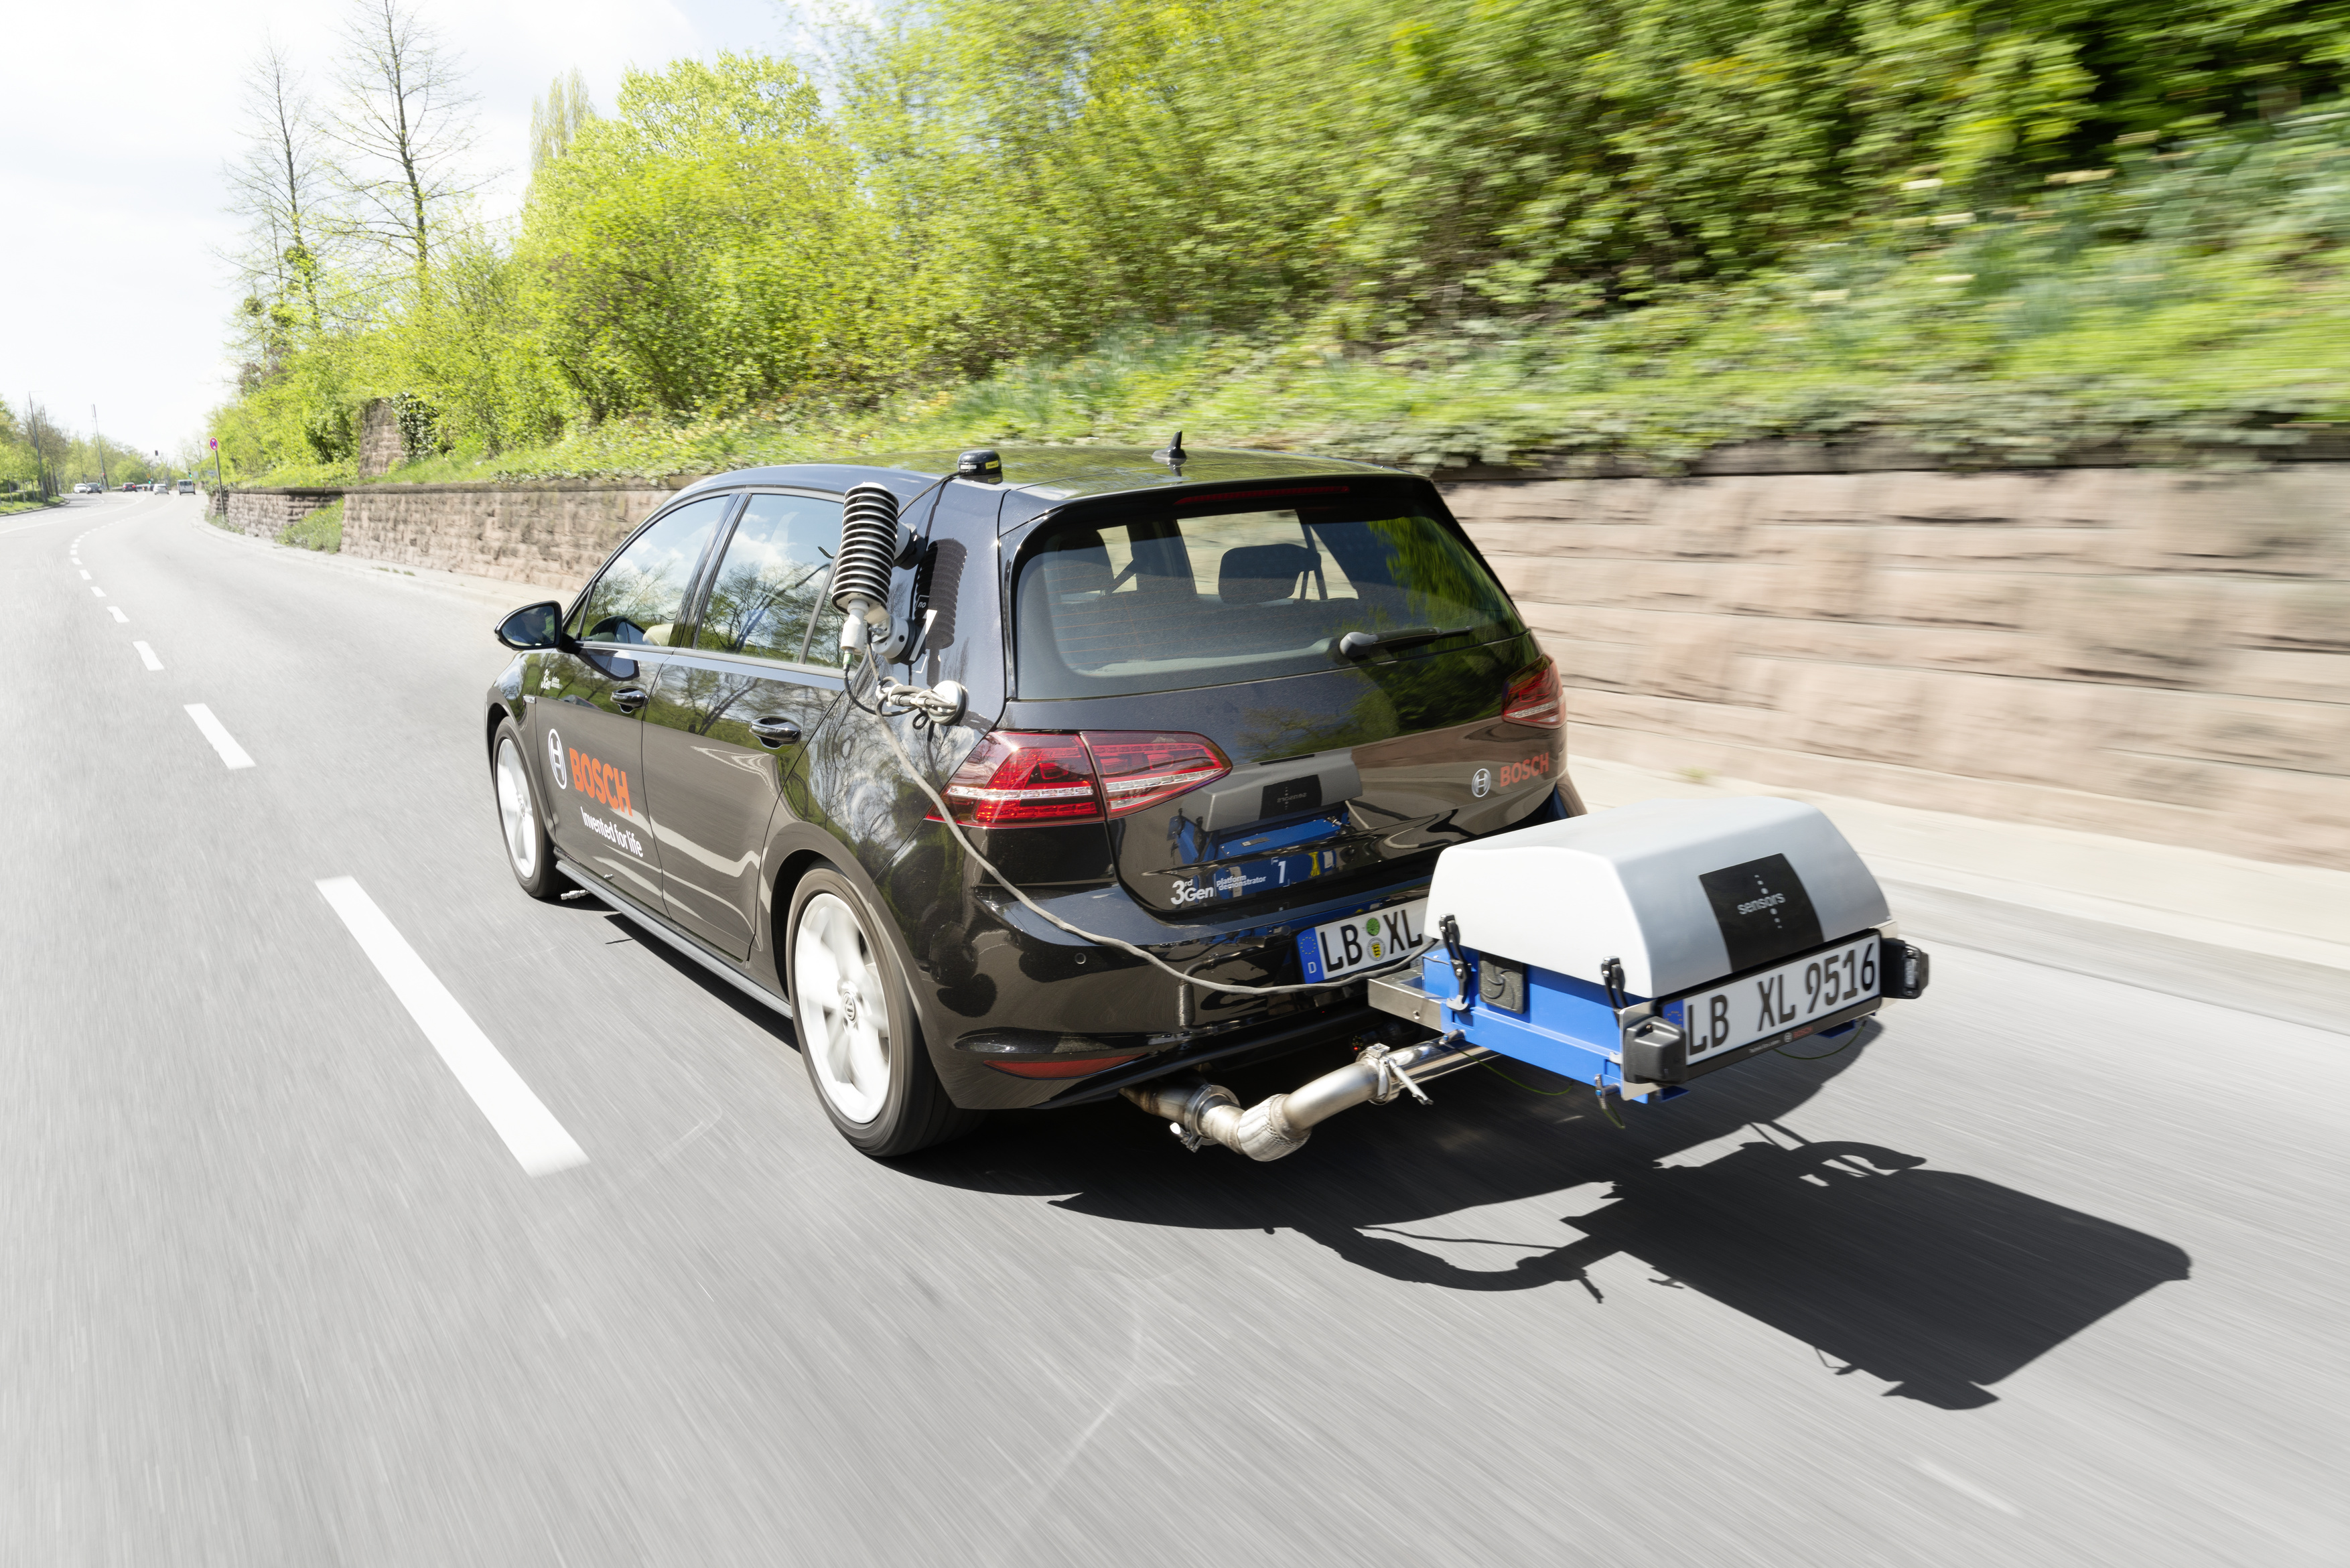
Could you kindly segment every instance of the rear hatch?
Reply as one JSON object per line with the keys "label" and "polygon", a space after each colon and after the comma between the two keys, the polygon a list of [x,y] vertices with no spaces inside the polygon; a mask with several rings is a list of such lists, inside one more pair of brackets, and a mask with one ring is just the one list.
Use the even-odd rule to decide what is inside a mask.
{"label": "rear hatch", "polygon": [[[958,773],[959,803],[988,797],[983,818],[1030,788],[1090,818],[1038,827],[1071,853],[1011,856],[1046,880],[1081,879],[1088,861],[1152,911],[1193,917],[1235,905],[1263,912],[1424,874],[1437,849],[1517,824],[1545,806],[1565,759],[1556,677],[1492,576],[1424,482],[1356,475],[1254,489],[1116,496],[1063,508],[1012,539],[1014,692],[998,732]],[[990,831],[991,854],[1023,833]]]}

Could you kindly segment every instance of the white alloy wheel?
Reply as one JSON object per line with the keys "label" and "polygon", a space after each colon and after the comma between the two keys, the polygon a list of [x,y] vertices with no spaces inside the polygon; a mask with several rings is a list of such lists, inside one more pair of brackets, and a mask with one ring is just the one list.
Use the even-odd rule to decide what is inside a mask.
{"label": "white alloy wheel", "polygon": [[495,770],[495,785],[502,828],[516,876],[527,883],[536,876],[539,853],[537,826],[534,802],[518,748],[510,738],[500,738]]}
{"label": "white alloy wheel", "polygon": [[883,1111],[890,1086],[889,1022],[883,973],[854,909],[841,898],[826,891],[812,897],[802,909],[793,951],[795,1021],[806,1057],[822,1091],[843,1120],[860,1125],[873,1122]]}

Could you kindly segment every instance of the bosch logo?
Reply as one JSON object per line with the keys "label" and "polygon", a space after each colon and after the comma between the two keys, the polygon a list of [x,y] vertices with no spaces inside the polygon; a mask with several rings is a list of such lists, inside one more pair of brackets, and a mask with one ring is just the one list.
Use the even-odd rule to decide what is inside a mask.
{"label": "bosch logo", "polygon": [[1492,770],[1485,768],[1478,768],[1471,776],[1471,784],[1472,794],[1477,797],[1486,796],[1491,791],[1493,782]]}
{"label": "bosch logo", "polygon": [[565,761],[565,751],[558,732],[550,729],[546,738],[550,759],[550,773],[558,788],[566,790],[570,789],[570,781]]}
{"label": "bosch logo", "polygon": [[570,775],[569,787],[576,788],[609,809],[625,816],[633,814],[629,776],[624,770],[573,750],[567,749]]}
{"label": "bosch logo", "polygon": [[1505,766],[1501,770],[1500,782],[1503,788],[1508,788],[1535,777],[1547,774],[1551,759],[1547,753],[1535,755]]}

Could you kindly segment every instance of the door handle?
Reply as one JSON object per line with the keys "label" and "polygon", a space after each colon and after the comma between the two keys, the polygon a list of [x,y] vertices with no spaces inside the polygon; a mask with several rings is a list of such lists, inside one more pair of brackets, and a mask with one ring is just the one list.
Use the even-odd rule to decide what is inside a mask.
{"label": "door handle", "polygon": [[623,712],[633,714],[644,707],[649,701],[649,693],[641,688],[629,687],[617,690],[611,693],[611,701],[614,706]]}
{"label": "door handle", "polygon": [[754,722],[749,725],[752,733],[764,745],[772,749],[798,742],[803,738],[800,727],[790,719],[778,716],[767,716]]}

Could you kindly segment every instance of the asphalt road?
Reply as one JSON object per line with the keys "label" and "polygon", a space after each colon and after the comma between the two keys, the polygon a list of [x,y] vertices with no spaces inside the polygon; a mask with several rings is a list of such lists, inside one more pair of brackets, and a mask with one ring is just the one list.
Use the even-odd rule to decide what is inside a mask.
{"label": "asphalt road", "polygon": [[[879,1563],[2334,1564],[2345,1561],[2349,997],[2341,976],[1924,895],[1895,908],[1936,951],[1936,987],[1864,1048],[1738,1071],[1617,1132],[1578,1094],[1540,1097],[1482,1072],[1443,1080],[1435,1105],[1354,1111],[1278,1166],[1183,1149],[1123,1105],[996,1120],[971,1140],[890,1168],[861,1159],[828,1130],[781,1022],[648,945],[595,904],[534,905],[503,866],[477,722],[494,607],[401,573],[276,549],[203,525],[189,499],[110,496],[0,525],[0,611],[13,633],[0,801],[0,1563],[438,1565]],[[353,877],[588,1158],[528,1176],[317,889]],[[233,769],[189,716],[202,703],[254,765]],[[1252,1098],[1306,1068],[1233,1080]]]}

